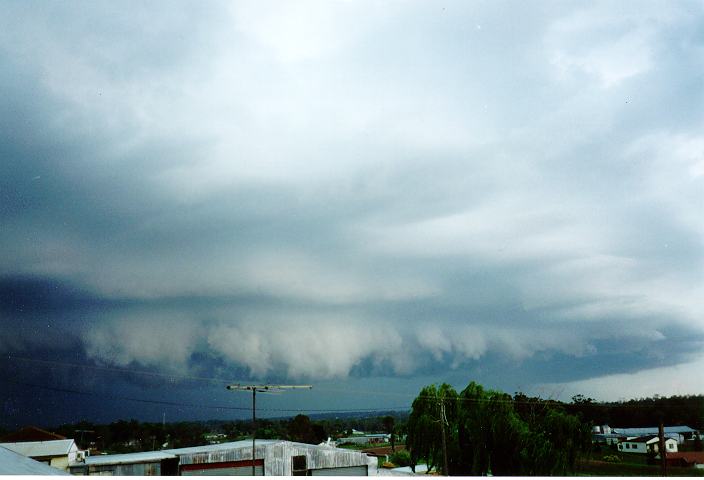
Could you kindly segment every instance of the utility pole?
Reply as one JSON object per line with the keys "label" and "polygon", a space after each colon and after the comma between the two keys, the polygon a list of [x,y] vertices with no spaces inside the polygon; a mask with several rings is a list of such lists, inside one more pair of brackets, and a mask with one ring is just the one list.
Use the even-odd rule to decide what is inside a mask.
{"label": "utility pole", "polygon": [[267,384],[251,385],[233,384],[226,387],[229,390],[244,391],[252,391],[252,427],[253,431],[252,436],[252,476],[255,476],[255,452],[256,430],[256,393],[280,393],[285,390],[296,389],[312,389],[312,385],[273,385]]}
{"label": "utility pole", "polygon": [[660,421],[658,431],[659,435],[659,447],[661,463],[661,476],[667,476],[667,471],[666,448],[666,443],[664,433],[664,426],[662,421]]}
{"label": "utility pole", "polygon": [[448,475],[448,461],[447,452],[446,435],[445,426],[447,422],[445,411],[444,398],[440,398],[440,408],[441,418],[440,418],[442,437],[443,461],[443,475],[446,476]]}

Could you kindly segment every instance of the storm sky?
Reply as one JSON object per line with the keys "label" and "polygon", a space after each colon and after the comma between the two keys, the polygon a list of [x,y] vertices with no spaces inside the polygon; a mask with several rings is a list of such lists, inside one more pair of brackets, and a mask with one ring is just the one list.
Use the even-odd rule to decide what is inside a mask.
{"label": "storm sky", "polygon": [[422,384],[447,381],[461,389],[472,379],[489,387],[567,399],[576,392],[604,400],[663,394],[702,393],[704,386],[704,94],[704,4],[700,2],[258,1],[246,2],[4,2],[0,18],[0,359],[2,418],[8,424],[133,418],[220,418],[238,416],[238,412],[134,403],[128,397],[190,404],[248,406],[249,399],[224,390],[225,381],[312,382],[314,390],[264,400],[273,409],[346,409],[407,407]]}

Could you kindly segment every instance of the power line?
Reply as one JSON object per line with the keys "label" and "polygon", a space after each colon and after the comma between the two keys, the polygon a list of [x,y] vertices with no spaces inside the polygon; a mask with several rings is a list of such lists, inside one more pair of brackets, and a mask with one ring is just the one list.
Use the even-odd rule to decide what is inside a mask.
{"label": "power line", "polygon": [[304,389],[313,389],[312,385],[288,385],[252,384],[248,385],[236,384],[226,386],[227,390],[242,391],[251,391],[252,395],[252,476],[256,475],[255,447],[257,430],[256,421],[256,392],[267,393],[279,393],[287,390]]}
{"label": "power line", "polygon": [[13,355],[7,355],[8,360],[16,360],[33,363],[41,364],[52,367],[80,368],[121,373],[158,377],[170,379],[177,378],[221,383],[226,382],[231,382],[232,380],[228,379],[173,373],[165,373],[149,371],[145,371],[132,369],[79,363],[63,362],[52,360],[48,360],[34,359],[25,357],[21,357]]}
{"label": "power line", "polygon": [[[100,397],[108,397],[112,399],[143,403],[182,407],[202,408],[222,410],[251,411],[250,407],[241,407],[217,405],[198,404],[129,397],[95,392],[42,385],[0,378],[0,382],[8,383],[63,393]],[[259,408],[260,411],[277,412],[292,412],[349,413],[371,411],[369,412],[388,410],[409,410],[409,406],[392,407],[370,408],[338,409],[307,409]]]}
{"label": "power line", "polygon": [[[129,374],[141,375],[171,379],[178,378],[189,380],[205,381],[222,385],[232,383],[231,379],[190,375],[173,373],[164,373],[106,366],[36,359],[11,355],[7,355],[7,359],[42,364],[53,367],[81,368]],[[510,397],[506,399],[495,398],[490,401],[497,403],[506,403],[530,405],[535,405],[539,403],[551,403],[566,406],[578,405],[582,407],[592,408],[605,407],[652,408],[654,405],[632,404],[625,402],[610,402],[598,401],[575,404],[551,399],[521,400],[506,395]],[[371,395],[400,397],[412,399],[427,399],[432,400],[436,397],[428,396],[422,396],[412,393],[407,393],[354,388],[350,389],[327,387],[315,387],[319,391],[342,393],[346,395]],[[396,408],[394,407],[384,407],[382,408],[373,408],[336,410],[294,409],[280,409],[277,411],[315,411],[334,412],[375,411]],[[457,397],[457,401],[470,402],[486,402],[486,399],[476,399]],[[657,400],[657,406],[677,405],[677,402],[664,402]],[[234,407],[213,407],[217,408],[230,409]],[[399,407],[399,409],[410,409],[410,407]],[[46,387],[37,385],[41,389]]]}

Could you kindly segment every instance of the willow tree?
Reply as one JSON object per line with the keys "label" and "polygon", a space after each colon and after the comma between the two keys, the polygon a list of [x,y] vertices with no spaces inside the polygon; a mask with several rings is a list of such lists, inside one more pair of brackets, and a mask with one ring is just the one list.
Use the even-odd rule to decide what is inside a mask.
{"label": "willow tree", "polygon": [[520,471],[521,449],[528,429],[515,412],[513,406],[513,402],[510,396],[502,392],[484,389],[481,385],[471,382],[460,394],[459,432],[458,439],[462,456],[460,471],[473,475],[485,475],[489,473],[500,475],[514,474]]}
{"label": "willow tree", "polygon": [[443,384],[439,387],[432,385],[424,387],[413,403],[407,426],[407,435],[406,448],[410,451],[412,468],[422,459],[426,461],[429,470],[437,466],[442,466],[444,470],[445,458],[448,454],[448,450],[456,443],[457,431],[458,394],[449,384]]}
{"label": "willow tree", "polygon": [[469,475],[564,475],[573,470],[577,452],[589,444],[588,427],[580,423],[579,419],[548,405],[538,421],[529,422],[521,418],[516,411],[512,397],[500,391],[486,390],[480,385],[472,382],[458,395],[449,385],[443,384],[439,388],[433,385],[424,388],[414,402],[408,424],[408,446],[414,466],[421,458],[426,459],[429,469],[443,464],[443,438],[450,474]]}

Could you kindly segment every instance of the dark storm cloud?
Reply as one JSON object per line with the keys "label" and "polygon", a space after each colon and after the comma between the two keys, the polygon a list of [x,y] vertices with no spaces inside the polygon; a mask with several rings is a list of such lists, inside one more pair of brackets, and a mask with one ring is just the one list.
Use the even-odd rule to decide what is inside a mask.
{"label": "dark storm cloud", "polygon": [[17,314],[39,312],[43,311],[57,313],[67,310],[78,310],[88,308],[94,305],[99,305],[103,303],[102,299],[52,279],[24,277],[2,277],[0,281],[0,311],[9,314]]}
{"label": "dark storm cloud", "polygon": [[[228,371],[249,377],[351,382],[396,376],[414,387],[434,375],[473,375],[510,391],[520,379],[532,385],[575,381],[690,362],[702,330],[702,183],[704,168],[700,87],[702,39],[697,29],[702,9],[692,4],[649,4],[637,9],[597,3],[578,7],[547,3],[524,8],[513,4],[389,4],[321,3],[264,6],[246,2],[172,5],[91,3],[77,7],[13,4],[0,16],[0,86],[7,101],[0,103],[0,220],[0,263],[4,351],[62,351],[56,332],[72,324],[70,347],[90,363],[176,372]],[[665,358],[649,354],[656,348],[670,352]]]}

